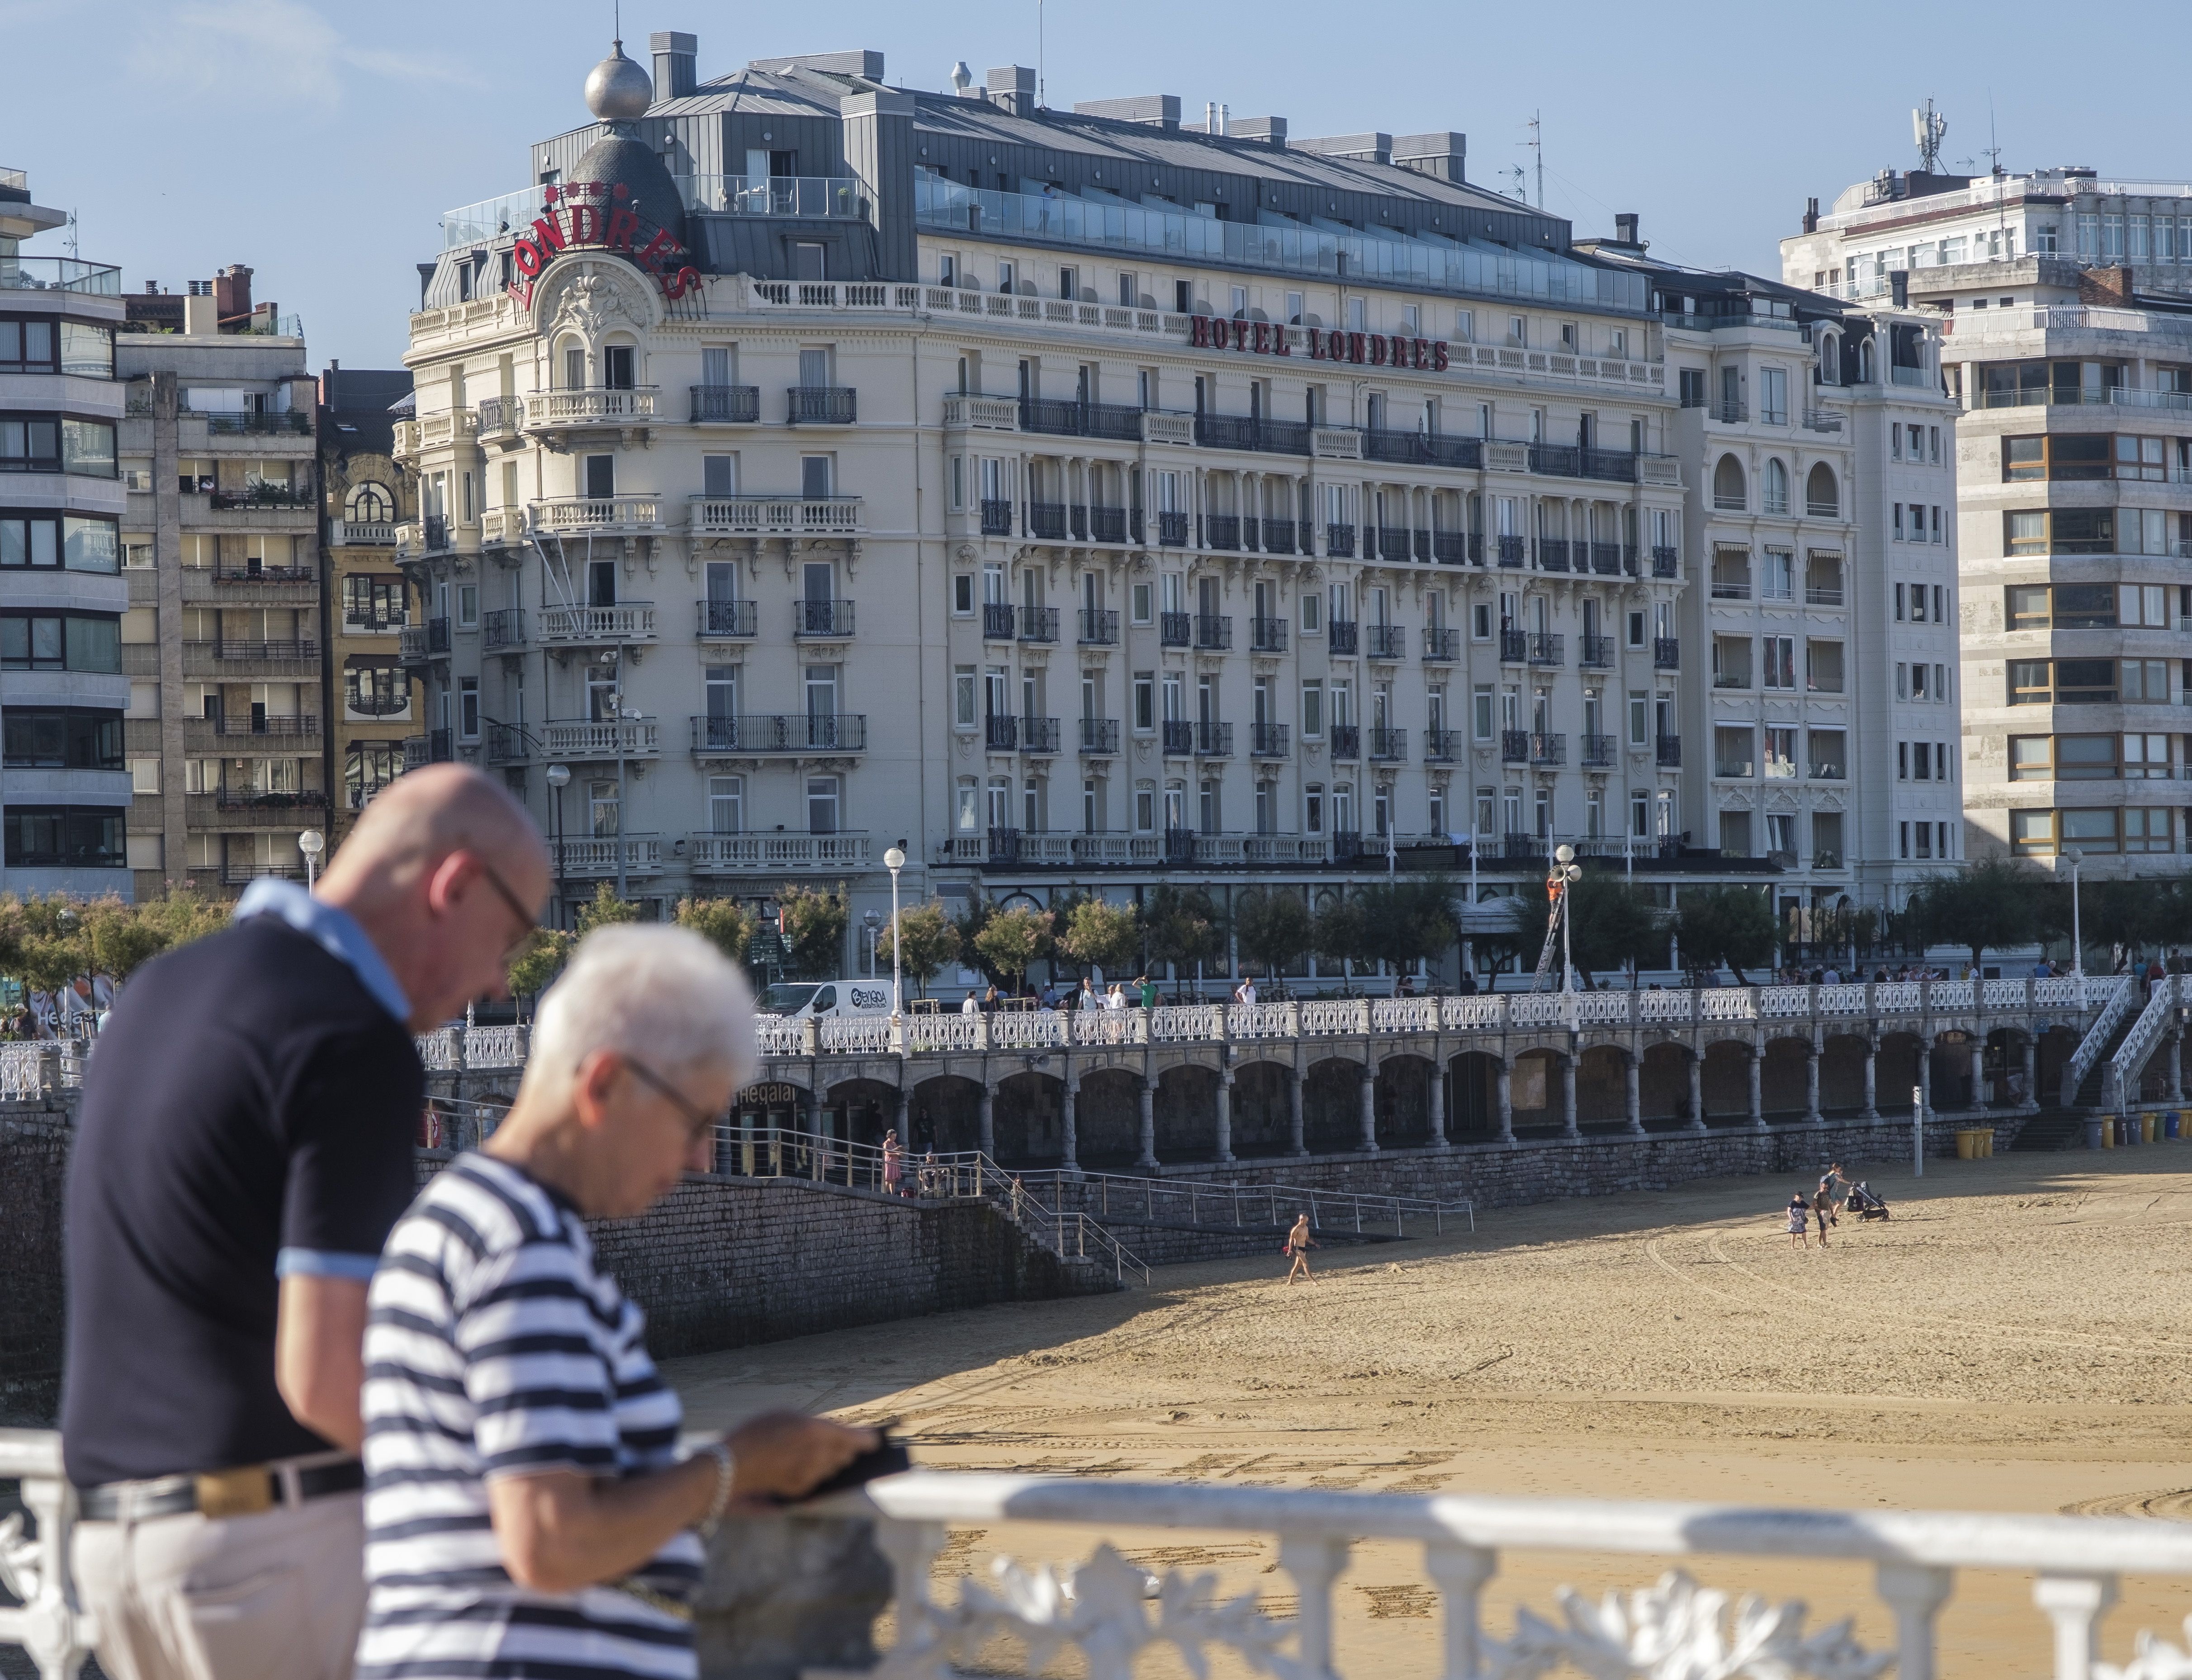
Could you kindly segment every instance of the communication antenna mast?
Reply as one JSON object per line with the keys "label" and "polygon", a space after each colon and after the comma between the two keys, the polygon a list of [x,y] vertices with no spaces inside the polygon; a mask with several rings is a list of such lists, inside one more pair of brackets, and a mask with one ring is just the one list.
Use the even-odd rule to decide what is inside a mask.
{"label": "communication antenna mast", "polygon": [[1912,113],[1914,140],[1920,154],[1921,171],[1933,173],[1939,169],[1941,145],[1948,127],[1945,117],[1936,113],[1930,97],[1922,109],[1914,107]]}
{"label": "communication antenna mast", "polygon": [[72,209],[68,216],[66,242],[70,257],[73,261],[80,257],[78,240],[78,220],[77,212]]}
{"label": "communication antenna mast", "polygon": [[1541,110],[1535,112],[1527,125],[1531,132],[1531,138],[1527,143],[1536,154],[1536,165],[1537,208],[1542,210],[1544,207],[1544,169],[1541,117]]}
{"label": "communication antenna mast", "polygon": [[1517,164],[1510,166],[1507,172],[1515,178],[1515,196],[1526,204],[1529,202],[1527,189],[1527,171],[1523,166]]}

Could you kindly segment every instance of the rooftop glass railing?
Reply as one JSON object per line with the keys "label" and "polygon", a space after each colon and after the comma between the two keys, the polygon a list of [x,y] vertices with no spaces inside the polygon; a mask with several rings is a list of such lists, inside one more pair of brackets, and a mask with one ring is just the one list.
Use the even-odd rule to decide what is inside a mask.
{"label": "rooftop glass railing", "polygon": [[0,289],[30,290],[55,290],[104,295],[120,295],[120,268],[66,258],[0,254]]}
{"label": "rooftop glass railing", "polygon": [[[853,178],[780,177],[696,174],[672,176],[686,210],[715,214],[810,219],[860,216],[865,208],[861,183]],[[544,187],[538,186],[445,212],[442,220],[445,249],[489,243],[502,236],[522,232],[547,209]]]}
{"label": "rooftop glass railing", "polygon": [[1644,312],[1649,289],[1644,276],[1598,269],[1553,254],[1478,244],[1452,244],[1298,226],[1264,226],[1117,202],[986,191],[922,174],[915,179],[915,217],[922,225],[979,235],[1031,237],[1085,246],[1306,274],[1383,281],[1481,295],[1544,300]]}
{"label": "rooftop glass railing", "polygon": [[28,193],[27,172],[19,169],[0,165],[0,188]]}

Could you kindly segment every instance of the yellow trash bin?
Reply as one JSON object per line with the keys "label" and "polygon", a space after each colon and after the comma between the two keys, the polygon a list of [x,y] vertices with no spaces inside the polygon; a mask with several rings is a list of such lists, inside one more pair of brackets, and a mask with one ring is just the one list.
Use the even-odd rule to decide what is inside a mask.
{"label": "yellow trash bin", "polygon": [[1982,1158],[1990,1158],[1994,1153],[1995,1134],[1994,1130],[1990,1128],[1982,1130],[1979,1134],[1980,1143],[1980,1155]]}
{"label": "yellow trash bin", "polygon": [[2102,1146],[2104,1149],[2113,1149],[2116,1145],[2116,1134],[2117,1120],[2113,1117],[2108,1117],[2102,1122]]}
{"label": "yellow trash bin", "polygon": [[2142,1141],[2146,1144],[2153,1144],[2158,1140],[2159,1130],[2159,1115],[2153,1111],[2148,1111],[2142,1116]]}
{"label": "yellow trash bin", "polygon": [[1959,1129],[1955,1135],[1957,1158],[1961,1161],[1969,1161],[1976,1158],[1978,1134],[1970,1129]]}

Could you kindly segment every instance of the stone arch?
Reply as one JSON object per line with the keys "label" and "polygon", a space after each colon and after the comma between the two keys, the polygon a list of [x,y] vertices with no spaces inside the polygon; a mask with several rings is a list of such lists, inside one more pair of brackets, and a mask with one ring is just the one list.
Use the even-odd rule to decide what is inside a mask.
{"label": "stone arch", "polygon": [[1907,1029],[1882,1031],[1875,1060],[1875,1081],[1878,1105],[1882,1112],[1889,1114],[1909,1113],[1910,1090],[1920,1083],[1920,1056],[1924,1046],[1918,1034]]}
{"label": "stone arch", "polygon": [[1516,1055],[1510,1067],[1510,1097],[1513,1123],[1516,1130],[1560,1131],[1564,1123],[1561,1098],[1561,1065],[1565,1059],[1561,1052],[1538,1047]]}
{"label": "stone arch", "polygon": [[1160,1075],[1154,1106],[1156,1152],[1161,1161],[1207,1161],[1215,1157],[1216,1092],[1220,1077],[1218,1069],[1190,1060],[1165,1068]]}
{"label": "stone arch", "polygon": [[1436,1065],[1429,1057],[1405,1052],[1386,1055],[1378,1065],[1373,1097],[1374,1135],[1380,1148],[1423,1147],[1436,1139],[1435,1123],[1430,1111],[1430,1077]]}
{"label": "stone arch", "polygon": [[1488,1052],[1469,1051],[1453,1055],[1448,1060],[1447,1078],[1447,1136],[1458,1141],[1477,1141],[1496,1136],[1498,1130],[1497,1083],[1499,1057]]}
{"label": "stone arch", "polygon": [[2062,1078],[2082,1037],[2075,1020],[2048,1023],[2038,1036],[2038,1094],[2044,1103],[2053,1103],[2059,1094]]}
{"label": "stone arch", "polygon": [[1705,1045],[1703,1058],[1704,1117],[1709,1122],[1728,1125],[1748,1124],[1750,1117],[1750,1063],[1752,1049],[1751,1039],[1721,1038]]}
{"label": "stone arch", "polygon": [[1303,1096],[1304,1144],[1311,1154],[1348,1153],[1359,1150],[1361,1137],[1361,1084],[1363,1066],[1361,1061],[1338,1056],[1327,1056],[1310,1064],[1304,1075]]}
{"label": "stone arch", "polygon": [[1129,1167],[1139,1155],[1139,1100],[1142,1081],[1139,1072],[1133,1068],[1107,1067],[1087,1071],[1081,1075],[1076,1104],[1077,1158],[1081,1164],[1116,1170]]}
{"label": "stone arch", "polygon": [[1671,1129],[1687,1127],[1694,1117],[1691,1110],[1690,1066],[1694,1056],[1687,1045],[1677,1041],[1664,1041],[1645,1047],[1640,1067],[1640,1097],[1641,1111],[1648,1129],[1655,1120]]}
{"label": "stone arch", "polygon": [[1288,1153],[1291,1145],[1291,1098],[1292,1062],[1259,1057],[1234,1063],[1235,1084],[1231,1105],[1232,1148],[1236,1156],[1268,1156]]}
{"label": "stone arch", "polygon": [[1806,491],[1807,512],[1813,516],[1838,517],[1840,511],[1839,483],[1831,466],[1824,460],[1813,465],[1807,476]]}
{"label": "stone arch", "polygon": [[991,1107],[996,1157],[1002,1164],[1063,1160],[1063,1080],[1052,1073],[1023,1069],[1002,1078],[997,1084]]}
{"label": "stone arch", "polygon": [[1936,1033],[1929,1048],[1932,1067],[1932,1106],[1938,1111],[1962,1110],[1974,1106],[1979,1092],[1972,1065],[1972,1052],[1979,1039],[1968,1027],[1955,1026],[1944,1028]]}
{"label": "stone arch", "polygon": [[910,1111],[913,1151],[917,1154],[933,1147],[941,1153],[976,1148],[979,1140],[980,1082],[960,1074],[943,1073],[917,1083],[910,1091]]}
{"label": "stone arch", "polygon": [[1577,1117],[1578,1124],[1614,1123],[1625,1125],[1627,1117],[1627,1071],[1630,1058],[1624,1046],[1602,1043],[1589,1046],[1580,1054],[1577,1071]]}
{"label": "stone arch", "polygon": [[1864,1064],[1870,1041],[1858,1033],[1830,1033],[1824,1041],[1820,1065],[1820,1106],[1822,1113],[1852,1117],[1862,1114],[1864,1107]]}
{"label": "stone arch", "polygon": [[1713,488],[1715,507],[1729,511],[1741,511],[1747,504],[1747,477],[1742,463],[1735,454],[1729,453],[1722,455],[1714,469]]}
{"label": "stone arch", "polygon": [[883,1081],[864,1076],[835,1081],[825,1088],[820,1096],[823,1134],[860,1145],[878,1146],[895,1124],[898,1086]]}
{"label": "stone arch", "polygon": [[1767,1116],[1802,1117],[1809,1112],[1807,1059],[1812,1042],[1808,1035],[1784,1032],[1768,1038],[1764,1048],[1764,1063],[1761,1070],[1761,1111]]}
{"label": "stone arch", "polygon": [[2026,1076],[2025,1058],[2027,1047],[2034,1043],[2034,1036],[2027,1027],[2006,1025],[1991,1030],[1985,1037],[1983,1100],[1988,1106],[2008,1108],[2021,1107],[2034,1093]]}

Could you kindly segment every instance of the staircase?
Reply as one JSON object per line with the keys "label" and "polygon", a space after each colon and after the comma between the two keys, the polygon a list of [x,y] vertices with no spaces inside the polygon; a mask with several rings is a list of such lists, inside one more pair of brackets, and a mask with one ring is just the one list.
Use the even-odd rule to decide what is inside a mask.
{"label": "staircase", "polygon": [[2135,975],[2121,975],[2083,1037],[2064,1071],[2059,1100],[2062,1107],[2097,1107],[2103,1102],[2107,1072],[2114,1055],[2138,1020],[2140,986]]}
{"label": "staircase", "polygon": [[2041,1111],[2025,1122],[2010,1147],[2010,1152],[2045,1152],[2063,1151],[2083,1147],[2087,1115],[2081,1111],[2059,1107]]}

